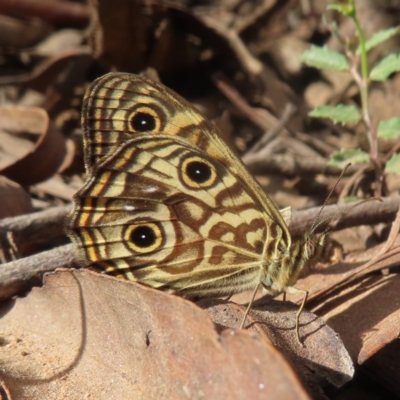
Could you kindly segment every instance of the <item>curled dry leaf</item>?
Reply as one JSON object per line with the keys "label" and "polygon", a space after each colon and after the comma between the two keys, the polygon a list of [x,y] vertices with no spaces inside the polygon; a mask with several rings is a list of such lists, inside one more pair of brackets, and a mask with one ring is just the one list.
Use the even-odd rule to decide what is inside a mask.
{"label": "curled dry leaf", "polygon": [[[60,81],[65,81],[66,77],[62,74],[68,73],[76,67],[79,67],[79,72],[75,73],[76,80],[79,80],[86,71],[92,60],[89,50],[84,46],[72,49],[68,49],[46,59],[35,66],[31,72],[16,75],[4,76],[0,76],[0,84],[7,85],[25,85],[32,89],[41,93],[46,93],[49,98],[48,90],[56,81],[60,86]],[[72,89],[72,83],[70,82],[69,88]],[[77,84],[74,81],[74,86]]]}
{"label": "curled dry leaf", "polygon": [[0,140],[1,144],[0,163],[0,173],[10,179],[23,185],[31,185],[42,181],[52,176],[61,164],[65,155],[65,138],[53,125],[50,121],[46,111],[40,108],[28,108],[14,106],[0,107]]}
{"label": "curled dry leaf", "polygon": [[0,176],[0,197],[1,201],[0,214],[0,219],[19,215],[28,213],[33,212],[33,208],[30,196],[20,185],[8,179],[4,176]]}
{"label": "curled dry leaf", "polygon": [[[317,393],[322,391],[318,386],[323,384],[327,381],[338,388],[353,378],[354,368],[351,359],[340,338],[334,331],[315,315],[306,311],[301,314],[300,323],[300,335],[305,347],[300,346],[297,341],[295,331],[295,315],[298,310],[298,306],[288,302],[270,300],[262,307],[250,310],[250,315],[247,319],[246,326],[250,329],[256,331],[274,344],[291,363],[309,390]],[[237,327],[241,322],[245,308],[236,304],[217,299],[201,300],[198,304],[208,311],[213,320],[221,327]]]}
{"label": "curled dry leaf", "polygon": [[57,398],[80,399],[90,394],[91,398],[114,399],[132,398],[149,399],[201,399],[309,399],[292,369],[277,349],[255,331],[225,329],[219,334],[205,312],[189,301],[132,283],[86,271],[60,271],[46,277],[44,288],[34,288],[27,297],[9,301],[3,305],[0,329],[2,348],[1,377],[15,399],[52,399]]}

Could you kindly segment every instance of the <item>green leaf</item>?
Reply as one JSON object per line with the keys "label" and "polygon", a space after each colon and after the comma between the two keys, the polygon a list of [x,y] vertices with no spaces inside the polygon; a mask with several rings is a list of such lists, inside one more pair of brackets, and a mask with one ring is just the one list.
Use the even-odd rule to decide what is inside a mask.
{"label": "green leaf", "polygon": [[354,106],[348,106],[341,104],[335,106],[323,106],[314,108],[308,115],[312,117],[323,118],[328,118],[337,123],[341,123],[345,124],[350,123],[358,123],[361,117],[359,110]]}
{"label": "green leaf", "polygon": [[[365,44],[367,52],[373,48],[397,34],[400,33],[400,26],[396,26],[398,27],[395,27],[380,31],[373,35],[371,38],[367,40]],[[356,51],[356,54],[359,55],[361,54],[361,49],[359,45]]]}
{"label": "green leaf", "polygon": [[400,153],[396,153],[386,162],[385,172],[389,173],[393,173],[399,175],[400,175]]}
{"label": "green leaf", "polygon": [[303,53],[300,60],[309,66],[314,67],[320,69],[342,71],[348,71],[350,68],[348,61],[344,55],[336,51],[330,50],[326,47],[311,46],[311,49],[307,50]]}
{"label": "green leaf", "polygon": [[328,160],[328,165],[333,166],[340,168],[344,168],[348,163],[357,164],[368,163],[370,159],[368,154],[360,149],[351,149],[353,150],[345,149],[333,153],[329,161]]}
{"label": "green leaf", "polygon": [[378,128],[378,137],[385,139],[387,139],[400,138],[400,118],[390,118],[392,119],[380,121]]}
{"label": "green leaf", "polygon": [[377,81],[382,81],[386,80],[389,75],[396,71],[400,71],[400,52],[396,53],[391,53],[386,56],[380,61],[379,61],[371,71],[370,76],[371,79]]}

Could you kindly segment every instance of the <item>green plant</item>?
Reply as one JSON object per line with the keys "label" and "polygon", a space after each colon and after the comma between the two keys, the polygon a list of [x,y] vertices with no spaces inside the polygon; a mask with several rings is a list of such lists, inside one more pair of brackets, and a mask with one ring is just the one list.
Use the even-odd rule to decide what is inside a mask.
{"label": "green plant", "polygon": [[386,164],[385,170],[378,155],[378,138],[400,138],[400,118],[394,118],[381,122],[375,127],[371,121],[369,105],[369,85],[371,81],[385,81],[393,72],[400,71],[400,52],[388,54],[380,60],[369,70],[367,55],[370,50],[400,32],[400,27],[395,27],[375,33],[369,40],[365,40],[363,31],[358,20],[354,0],[347,0],[346,3],[335,3],[328,6],[328,8],[339,12],[353,20],[358,38],[358,43],[341,37],[335,25],[332,26],[332,30],[339,38],[344,45],[344,54],[324,47],[314,46],[302,54],[302,61],[308,65],[320,69],[339,71],[348,71],[352,76],[359,89],[360,95],[361,111],[357,106],[340,104],[333,106],[326,105],[314,108],[310,113],[311,117],[328,118],[337,123],[347,124],[356,123],[362,120],[365,126],[369,145],[369,154],[359,150],[354,151],[344,150],[333,154],[329,162],[330,165],[341,166],[349,162],[360,163],[370,161],[374,167],[376,178],[376,193],[379,197],[381,190],[381,183],[384,172],[394,172],[400,174],[399,153],[395,153]]}

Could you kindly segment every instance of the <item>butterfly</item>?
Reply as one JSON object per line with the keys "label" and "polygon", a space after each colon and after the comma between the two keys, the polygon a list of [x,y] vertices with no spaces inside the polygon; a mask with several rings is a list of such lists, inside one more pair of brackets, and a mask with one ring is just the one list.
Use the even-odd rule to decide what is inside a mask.
{"label": "butterfly", "polygon": [[94,268],[108,274],[133,281],[190,299],[227,296],[253,288],[253,295],[242,321],[243,326],[258,289],[262,286],[269,294],[303,292],[304,299],[296,316],[296,334],[299,342],[299,318],[307,297],[307,292],[294,287],[301,269],[322,257],[326,249],[327,234],[317,236],[311,231],[296,239],[292,239],[287,224],[289,215],[280,212],[240,161],[222,140],[217,128],[203,117],[192,105],[168,88],[140,76],[123,73],[110,73],[94,81],[87,91],[83,101],[82,124],[84,135],[84,155],[87,177],[85,184],[73,197],[73,209],[67,218],[67,232],[75,246],[80,265]]}

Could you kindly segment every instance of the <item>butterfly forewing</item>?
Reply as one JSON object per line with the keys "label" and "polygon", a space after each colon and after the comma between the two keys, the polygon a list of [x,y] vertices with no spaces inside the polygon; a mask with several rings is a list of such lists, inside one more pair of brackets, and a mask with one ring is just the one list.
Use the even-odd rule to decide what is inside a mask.
{"label": "butterfly forewing", "polygon": [[[252,193],[252,197],[261,204],[266,218],[279,226],[282,231],[281,245],[286,248],[291,248],[291,238],[286,224],[277,208],[247,171],[242,163],[232,152],[221,139],[215,126],[205,119],[192,105],[172,91],[161,85],[139,76],[122,73],[111,73],[96,80],[87,91],[83,102],[82,121],[84,136],[85,164],[88,172],[104,158],[112,154],[115,149],[121,144],[137,135],[145,133],[149,135],[160,134],[165,134],[179,137],[194,145],[222,164],[245,182]],[[154,116],[154,121],[147,122],[139,118],[144,115]]]}
{"label": "butterfly forewing", "polygon": [[[201,141],[201,133],[202,125],[207,122],[184,100],[158,84],[144,78],[133,75],[120,73],[113,73],[100,78],[93,83],[86,93],[83,105],[82,120],[85,144],[85,160],[88,169],[97,164],[101,158],[111,153],[117,146],[125,141],[143,133],[143,129],[152,134],[163,133],[170,135],[181,135],[190,136],[190,141]],[[154,122],[142,125],[136,121],[140,113],[154,116]]]}

